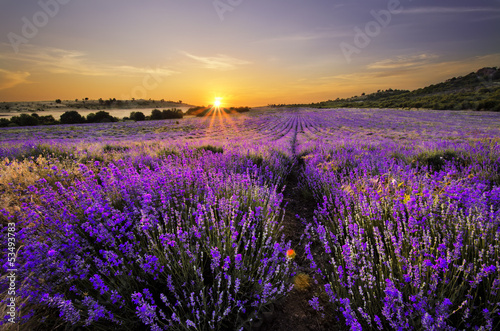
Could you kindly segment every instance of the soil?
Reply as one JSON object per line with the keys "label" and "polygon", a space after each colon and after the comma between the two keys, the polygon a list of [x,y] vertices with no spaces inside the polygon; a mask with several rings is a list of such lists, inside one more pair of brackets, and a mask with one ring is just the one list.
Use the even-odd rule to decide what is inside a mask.
{"label": "soil", "polygon": [[[307,223],[312,222],[316,203],[311,197],[304,196],[298,185],[297,177],[301,166],[296,165],[290,176],[283,194],[286,205],[286,212],[284,218],[284,232],[287,240],[291,241],[297,255],[295,259],[298,266],[297,274],[305,274],[310,276],[310,286],[297,286],[284,298],[274,305],[274,312],[265,314],[262,325],[253,329],[257,331],[307,331],[311,330],[320,331],[341,330],[345,329],[338,316],[325,306],[327,302],[323,288],[324,283],[319,277],[314,275],[309,267],[309,263],[306,259],[303,246],[304,242],[301,243],[301,236],[304,232]],[[319,297],[324,310],[319,312],[314,310],[308,302],[314,297]]]}

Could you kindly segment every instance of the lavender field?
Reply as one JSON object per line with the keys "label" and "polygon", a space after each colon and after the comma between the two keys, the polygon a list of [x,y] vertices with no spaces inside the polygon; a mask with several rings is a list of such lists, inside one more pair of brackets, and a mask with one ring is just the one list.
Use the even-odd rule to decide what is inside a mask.
{"label": "lavender field", "polygon": [[[334,316],[337,327],[354,330],[492,330],[500,327],[500,113],[480,112],[378,110],[354,109],[314,110],[305,108],[255,111],[240,115],[141,122],[0,128],[0,214],[3,253],[1,287],[3,326],[7,330],[15,317],[16,328],[32,330],[256,330],[265,312],[295,291],[297,273],[307,274],[320,290],[310,292],[309,304],[318,317]],[[284,191],[294,184],[306,203],[312,200],[313,217],[297,215],[294,220],[301,230],[296,240],[286,235]],[[15,310],[7,305],[15,296]],[[15,281],[7,277],[15,270]]]}

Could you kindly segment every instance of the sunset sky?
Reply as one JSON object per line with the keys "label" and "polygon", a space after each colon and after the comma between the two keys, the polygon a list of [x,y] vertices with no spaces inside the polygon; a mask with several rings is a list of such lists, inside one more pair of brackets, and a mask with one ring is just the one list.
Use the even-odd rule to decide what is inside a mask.
{"label": "sunset sky", "polygon": [[353,0],[347,1],[325,0],[178,0],[0,0],[0,101],[22,101],[85,98],[134,98],[180,100],[199,105],[212,103],[215,97],[221,97],[224,105],[255,106],[271,103],[296,103],[321,101],[389,88],[410,89],[421,87],[488,66],[500,66],[500,0]]}

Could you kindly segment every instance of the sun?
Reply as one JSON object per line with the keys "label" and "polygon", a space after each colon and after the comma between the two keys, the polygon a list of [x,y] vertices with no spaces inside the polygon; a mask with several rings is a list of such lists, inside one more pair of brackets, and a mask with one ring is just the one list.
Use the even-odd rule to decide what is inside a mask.
{"label": "sun", "polygon": [[213,104],[215,108],[220,108],[221,104],[222,104],[221,99],[222,98],[218,97],[216,99],[215,97],[214,103],[215,104]]}

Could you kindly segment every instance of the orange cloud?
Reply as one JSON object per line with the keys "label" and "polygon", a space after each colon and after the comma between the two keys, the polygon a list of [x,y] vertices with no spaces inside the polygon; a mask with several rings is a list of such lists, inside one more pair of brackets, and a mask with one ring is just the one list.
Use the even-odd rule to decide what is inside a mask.
{"label": "orange cloud", "polygon": [[30,76],[30,72],[20,71],[10,71],[2,69],[0,69],[0,90],[3,90],[11,88],[21,84],[27,83],[28,82],[27,78]]}

